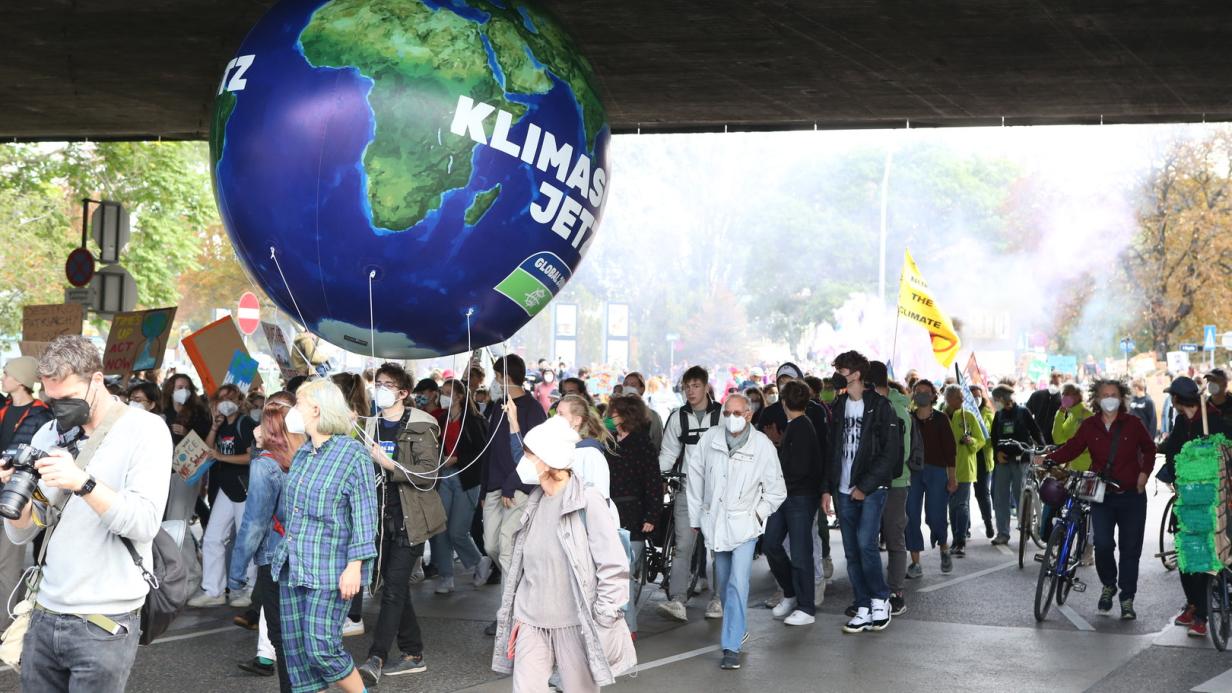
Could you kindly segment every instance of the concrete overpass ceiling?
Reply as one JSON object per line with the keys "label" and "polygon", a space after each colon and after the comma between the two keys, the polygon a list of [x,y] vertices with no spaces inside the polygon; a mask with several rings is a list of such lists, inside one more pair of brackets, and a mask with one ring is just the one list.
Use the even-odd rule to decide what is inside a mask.
{"label": "concrete overpass ceiling", "polygon": [[[896,3],[844,0],[544,0],[570,30],[597,70],[616,132],[876,127],[1020,124],[1232,120],[1232,6],[1224,0],[1041,0],[955,0],[944,3]],[[205,138],[211,101],[224,65],[250,27],[272,3],[267,0],[29,0],[0,4],[0,139],[64,139]]]}

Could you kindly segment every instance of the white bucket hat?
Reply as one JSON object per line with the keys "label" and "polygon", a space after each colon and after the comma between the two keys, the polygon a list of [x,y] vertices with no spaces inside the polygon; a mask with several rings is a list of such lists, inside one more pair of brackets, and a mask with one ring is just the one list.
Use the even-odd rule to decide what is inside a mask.
{"label": "white bucket hat", "polygon": [[553,469],[571,469],[574,459],[575,447],[581,439],[562,416],[554,416],[529,431],[523,438],[524,447]]}

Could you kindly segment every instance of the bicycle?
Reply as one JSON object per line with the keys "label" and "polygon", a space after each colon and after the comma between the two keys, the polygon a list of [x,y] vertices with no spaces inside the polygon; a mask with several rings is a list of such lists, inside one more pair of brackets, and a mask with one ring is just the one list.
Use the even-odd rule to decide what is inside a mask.
{"label": "bicycle", "polygon": [[1154,556],[1160,559],[1166,570],[1172,571],[1177,569],[1177,555],[1175,547],[1174,538],[1177,531],[1177,521],[1173,509],[1178,496],[1174,493],[1166,505],[1162,516],[1159,537],[1159,552]]}
{"label": "bicycle", "polygon": [[[643,550],[631,572],[637,579],[631,597],[634,608],[640,609],[643,604],[642,595],[646,586],[659,582],[668,599],[672,598],[670,591],[670,575],[675,557],[675,515],[673,505],[677,498],[686,503],[684,474],[680,472],[667,472],[662,474],[664,481],[664,503],[659,522],[652,533],[645,536]],[[698,593],[697,588],[705,558],[704,544],[699,540],[694,543],[690,576],[686,589],[685,601]]]}
{"label": "bicycle", "polygon": [[1214,645],[1218,651],[1222,652],[1226,650],[1232,629],[1232,598],[1229,594],[1229,589],[1232,584],[1230,578],[1229,569],[1225,567],[1217,575],[1212,577],[1210,581],[1208,615],[1208,631]]}
{"label": "bicycle", "polygon": [[[1057,498],[1056,519],[1048,542],[1042,555],[1035,557],[1041,563],[1034,603],[1034,616],[1038,623],[1045,620],[1055,597],[1057,606],[1064,605],[1071,591],[1084,592],[1087,586],[1076,577],[1087,542],[1092,503],[1102,498],[1106,486],[1120,488],[1117,483],[1092,472],[1080,472],[1048,466],[1048,474],[1057,486],[1045,490],[1044,495],[1063,495],[1064,499]],[[1063,485],[1055,478],[1062,474],[1066,480]]]}
{"label": "bicycle", "polygon": [[[1018,562],[1020,570],[1025,568],[1025,555],[1028,539],[1042,550],[1046,545],[1042,526],[1043,518],[1043,506],[1039,496],[1039,486],[1042,474],[1042,468],[1036,465],[1028,465],[1024,475],[1022,491],[1018,506],[1018,521],[1019,539]],[[1006,441],[1007,445],[1018,448],[1021,452],[1035,456],[1046,454],[1054,450],[1055,446],[1028,446],[1018,441]]]}

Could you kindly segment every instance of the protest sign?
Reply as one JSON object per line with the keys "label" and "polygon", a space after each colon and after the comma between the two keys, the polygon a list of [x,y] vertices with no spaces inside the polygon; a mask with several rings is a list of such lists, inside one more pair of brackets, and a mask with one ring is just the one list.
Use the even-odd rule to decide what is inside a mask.
{"label": "protest sign", "polygon": [[177,308],[172,307],[142,311],[119,313],[113,319],[103,356],[104,373],[126,376],[134,372],[156,369],[161,366]]}

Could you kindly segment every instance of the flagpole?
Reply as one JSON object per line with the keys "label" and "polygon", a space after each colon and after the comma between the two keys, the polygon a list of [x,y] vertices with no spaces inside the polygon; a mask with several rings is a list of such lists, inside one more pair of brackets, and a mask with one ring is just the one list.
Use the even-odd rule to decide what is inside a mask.
{"label": "flagpole", "polygon": [[[969,436],[970,432],[966,416],[965,400],[964,402],[964,406],[959,408],[964,427],[964,437]],[[955,360],[954,366],[956,377],[956,381],[960,388],[963,387],[963,379],[957,362]]]}

